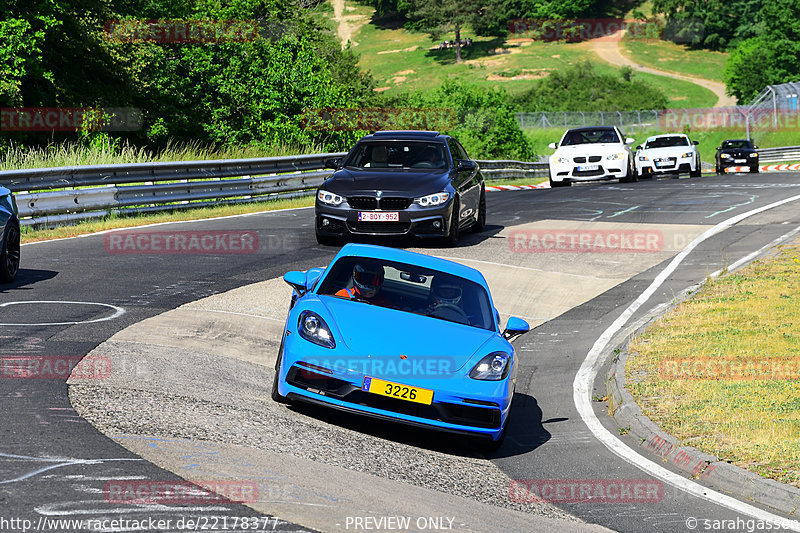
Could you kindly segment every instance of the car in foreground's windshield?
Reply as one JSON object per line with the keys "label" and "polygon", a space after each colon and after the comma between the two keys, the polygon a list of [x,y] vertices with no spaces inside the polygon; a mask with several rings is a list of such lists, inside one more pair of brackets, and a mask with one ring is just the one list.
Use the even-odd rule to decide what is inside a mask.
{"label": "car in foreground's windshield", "polygon": [[570,130],[564,137],[561,143],[562,146],[586,144],[605,143],[622,143],[614,129],[608,128],[599,128],[597,129],[580,129]]}
{"label": "car in foreground's windshield", "polygon": [[753,147],[752,142],[745,140],[729,140],[723,142],[721,146],[722,149],[752,149]]}
{"label": "car in foreground's windshield", "polygon": [[444,145],[440,142],[398,141],[378,141],[358,143],[344,163],[344,167],[368,169],[384,168],[393,169],[443,169],[447,167],[447,162],[444,149]]}
{"label": "car in foreground's windshield", "polygon": [[662,137],[658,137],[648,140],[645,145],[645,149],[650,149],[681,146],[690,146],[689,138],[682,136],[664,136]]}
{"label": "car in foreground's windshield", "polygon": [[476,282],[447,273],[403,263],[360,257],[347,256],[340,259],[331,266],[317,292],[318,295],[342,298],[458,323],[492,331],[496,329],[489,297],[485,288]]}

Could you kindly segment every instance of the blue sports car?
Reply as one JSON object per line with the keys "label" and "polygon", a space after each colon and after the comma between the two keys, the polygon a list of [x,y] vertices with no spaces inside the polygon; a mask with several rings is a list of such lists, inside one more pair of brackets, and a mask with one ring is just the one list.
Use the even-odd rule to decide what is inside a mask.
{"label": "blue sports car", "polygon": [[0,282],[9,282],[13,281],[18,271],[20,259],[20,227],[17,206],[11,191],[4,187],[0,186]]}
{"label": "blue sports car", "polygon": [[525,321],[512,316],[503,332],[499,327],[499,315],[494,306],[485,279],[479,271],[457,263],[408,251],[362,244],[346,244],[328,267],[288,272],[283,279],[294,288],[291,305],[278,354],[271,397],[278,402],[305,402],[417,426],[485,438],[489,448],[501,443],[514,393],[517,365],[510,339],[531,329]]}

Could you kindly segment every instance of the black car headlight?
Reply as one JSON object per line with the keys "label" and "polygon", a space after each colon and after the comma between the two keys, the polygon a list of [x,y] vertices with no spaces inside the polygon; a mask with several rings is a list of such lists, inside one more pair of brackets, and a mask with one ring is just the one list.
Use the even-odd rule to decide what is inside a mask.
{"label": "black car headlight", "polygon": [[440,205],[446,203],[450,196],[450,193],[446,192],[440,192],[415,199],[414,202],[423,207],[430,207]]}
{"label": "black car headlight", "polygon": [[506,378],[510,370],[511,356],[504,352],[494,352],[484,357],[474,366],[469,375],[472,379],[498,381]]}
{"label": "black car headlight", "polygon": [[723,153],[719,155],[721,156],[720,157],[724,159],[728,159],[732,158],[731,154]]}
{"label": "black car headlight", "polygon": [[749,157],[758,157],[758,153],[756,152],[749,154]]}
{"label": "black car headlight", "polygon": [[324,204],[333,206],[337,206],[343,203],[344,198],[334,193],[327,191],[323,190],[319,190],[317,195],[317,199]]}
{"label": "black car headlight", "polygon": [[300,315],[298,323],[298,331],[303,338],[317,345],[332,349],[336,346],[335,341],[329,327],[324,320],[316,314],[310,311],[303,311]]}

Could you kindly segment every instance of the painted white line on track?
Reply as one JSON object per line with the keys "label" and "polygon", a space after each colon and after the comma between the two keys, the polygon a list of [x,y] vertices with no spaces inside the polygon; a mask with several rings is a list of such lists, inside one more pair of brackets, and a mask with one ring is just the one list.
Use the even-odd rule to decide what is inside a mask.
{"label": "painted white line on track", "polygon": [[699,236],[686,246],[653,281],[650,285],[603,333],[595,342],[579,370],[573,383],[573,399],[580,416],[598,440],[612,452],[627,462],[682,491],[759,520],[779,524],[784,528],[800,532],[800,522],[784,518],[703,486],[678,474],[672,472],[641,455],[626,445],[605,428],[594,413],[591,400],[592,387],[598,372],[604,362],[600,357],[614,335],[624,327],[631,317],[655,292],[698,245],[713,236],[749,217],[788,203],[800,200],[800,194],[741,214],[719,223]]}
{"label": "painted white line on track", "polygon": [[109,304],[93,302],[65,301],[46,301],[33,300],[29,301],[18,301],[8,302],[0,304],[0,308],[16,305],[33,304],[61,304],[76,305],[99,306],[109,308],[114,310],[113,314],[109,316],[96,319],[80,321],[52,322],[44,323],[0,323],[0,326],[45,326],[68,325],[73,325],[94,323],[112,320],[121,316],[127,312],[123,308]]}

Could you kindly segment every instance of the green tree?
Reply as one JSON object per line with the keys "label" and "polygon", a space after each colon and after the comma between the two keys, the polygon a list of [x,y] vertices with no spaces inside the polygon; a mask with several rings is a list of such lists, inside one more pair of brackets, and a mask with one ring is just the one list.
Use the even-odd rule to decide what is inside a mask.
{"label": "green tree", "polygon": [[689,45],[717,50],[724,50],[733,43],[755,36],[757,32],[755,24],[762,6],[766,4],[765,0],[653,0],[653,13],[664,15],[668,20],[666,32],[671,40]]}
{"label": "green tree", "polygon": [[518,109],[504,90],[486,90],[480,87],[460,81],[447,80],[438,88],[429,92],[416,92],[400,97],[396,105],[437,110],[443,118],[441,124],[431,124],[427,127],[453,135],[460,141],[471,157],[479,159],[491,159],[508,158],[522,160],[533,160],[535,154],[531,144],[520,128],[515,116]]}
{"label": "green tree", "polygon": [[768,85],[800,80],[800,64],[797,59],[800,55],[800,5],[794,0],[773,0],[764,4],[756,18],[756,25],[757,36],[740,42],[732,51],[724,71],[724,77],[729,94],[736,97],[740,104],[744,104],[753,98]]}
{"label": "green tree", "polygon": [[409,9],[407,15],[413,22],[413,26],[429,34],[434,40],[438,40],[444,35],[453,32],[455,37],[456,62],[462,62],[461,51],[461,30],[467,25],[475,25],[486,13],[486,4],[481,0],[440,0],[436,1],[424,0],[408,0]]}

